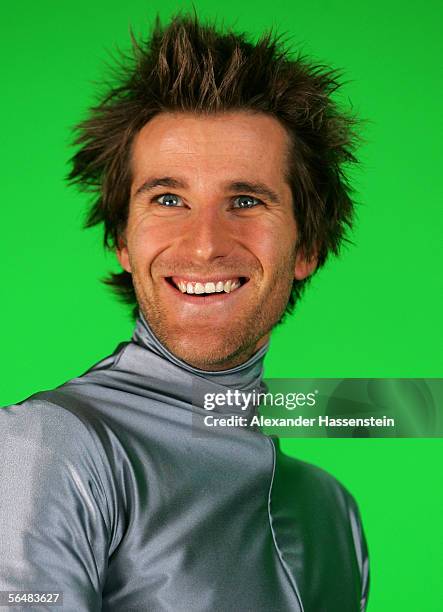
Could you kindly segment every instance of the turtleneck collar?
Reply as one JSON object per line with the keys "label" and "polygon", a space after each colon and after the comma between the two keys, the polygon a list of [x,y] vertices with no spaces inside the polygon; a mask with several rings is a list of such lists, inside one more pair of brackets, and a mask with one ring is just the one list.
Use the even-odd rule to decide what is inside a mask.
{"label": "turtleneck collar", "polygon": [[263,375],[263,361],[266,353],[269,347],[269,342],[262,347],[252,356],[245,362],[235,367],[226,370],[218,371],[207,371],[196,368],[178,358],[167,349],[154,334],[143,314],[140,311],[136,322],[136,326],[132,338],[133,342],[173,364],[181,369],[186,371],[201,379],[206,379],[208,382],[225,387],[238,389],[244,391],[250,391],[261,388],[261,382]]}
{"label": "turtleneck collar", "polygon": [[[221,371],[206,371],[194,367],[175,356],[163,345],[153,332],[143,315],[139,313],[130,346],[118,360],[115,368],[136,377],[138,393],[150,394],[153,392],[168,396],[168,402],[190,409],[201,416],[208,414],[208,410],[225,415],[241,415],[249,421],[258,412],[257,394],[266,392],[266,387],[263,382],[263,362],[269,343],[260,348],[250,359],[236,367]],[[232,397],[229,392],[239,392],[234,401],[227,400],[221,405],[217,404],[208,409],[207,401],[210,396],[214,400],[216,394],[222,394],[227,398]]]}

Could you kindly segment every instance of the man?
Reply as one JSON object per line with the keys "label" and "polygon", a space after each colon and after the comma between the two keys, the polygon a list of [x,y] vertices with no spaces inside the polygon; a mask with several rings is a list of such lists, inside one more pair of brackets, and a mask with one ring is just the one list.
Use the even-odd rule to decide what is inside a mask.
{"label": "man", "polygon": [[[274,439],[247,425],[208,430],[199,393],[226,393],[228,389],[258,390],[271,329],[293,308],[308,278],[337,250],[352,216],[352,203],[341,163],[352,160],[352,120],[339,112],[329,96],[338,85],[334,74],[299,58],[293,61],[269,35],[254,45],[233,33],[223,34],[188,17],[174,18],[164,30],[157,24],[148,43],[136,47],[133,67],[124,69],[123,79],[81,125],[70,178],[97,193],[87,225],[104,222],[105,243],[115,249],[123,270],[109,280],[139,312],[133,338],[84,374],[54,390],[40,393],[0,413],[2,435],[1,590],[63,593],[63,609],[166,612],[241,611],[349,612],[366,609],[368,586],[368,557],[357,506],[349,493],[329,475],[315,467],[285,456]],[[216,407],[214,413],[251,417],[256,407]]]}

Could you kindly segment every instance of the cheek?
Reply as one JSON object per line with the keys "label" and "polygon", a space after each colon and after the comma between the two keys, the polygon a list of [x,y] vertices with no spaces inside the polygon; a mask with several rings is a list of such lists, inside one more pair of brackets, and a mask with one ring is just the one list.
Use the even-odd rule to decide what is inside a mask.
{"label": "cheek", "polygon": [[174,234],[168,224],[162,223],[157,220],[146,220],[128,223],[127,238],[128,249],[131,260],[138,265],[144,265],[148,264],[160,253],[170,245]]}
{"label": "cheek", "polygon": [[253,224],[248,228],[248,232],[244,234],[243,242],[261,263],[265,274],[274,275],[277,271],[282,272],[281,267],[287,265],[295,260],[295,249],[296,235],[295,222],[289,220],[284,224]]}

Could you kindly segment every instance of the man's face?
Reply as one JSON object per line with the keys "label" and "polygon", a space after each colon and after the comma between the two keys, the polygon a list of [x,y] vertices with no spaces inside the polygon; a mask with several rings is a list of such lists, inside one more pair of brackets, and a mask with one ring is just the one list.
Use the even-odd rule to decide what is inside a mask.
{"label": "man's face", "polygon": [[148,122],[135,138],[132,151],[132,184],[127,227],[117,252],[119,260],[124,269],[131,273],[139,306],[155,334],[173,354],[197,368],[208,370],[223,370],[242,363],[267,341],[270,330],[278,322],[286,307],[294,278],[302,279],[313,271],[316,261],[306,262],[296,250],[297,231],[290,188],[286,180],[286,169],[289,141],[287,133],[277,120],[267,115],[239,112],[204,116],[190,113],[161,113]]}

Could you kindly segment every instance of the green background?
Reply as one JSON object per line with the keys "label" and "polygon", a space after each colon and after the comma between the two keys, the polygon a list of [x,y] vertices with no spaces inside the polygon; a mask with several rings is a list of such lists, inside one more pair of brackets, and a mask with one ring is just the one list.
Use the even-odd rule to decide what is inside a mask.
{"label": "green background", "polygon": [[[361,150],[362,167],[353,175],[360,208],[354,243],[317,275],[293,317],[275,331],[266,365],[266,377],[441,377],[443,373],[441,350],[442,275],[441,150],[441,2],[376,0],[355,6],[347,0],[323,0],[315,2],[228,0],[222,3],[194,1],[200,15],[214,17],[254,36],[271,25],[290,34],[293,45],[321,61],[343,69],[347,83],[340,99],[369,121],[364,130],[365,144]],[[128,48],[130,27],[142,34],[158,10],[164,18],[186,4],[167,1],[78,0],[74,3],[47,0],[42,2],[18,2],[3,9],[1,38],[3,66],[2,123],[2,332],[0,405],[16,402],[41,389],[53,387],[87,369],[130,335],[133,326],[128,312],[99,281],[109,269],[117,269],[113,255],[102,252],[100,230],[81,231],[87,199],[65,185],[71,126],[80,120],[96,97],[94,81],[100,81],[116,47]],[[371,556],[370,612],[441,611],[441,577],[443,573],[442,439],[392,440],[283,440],[284,451],[323,467],[340,479],[356,497],[361,508]]]}

